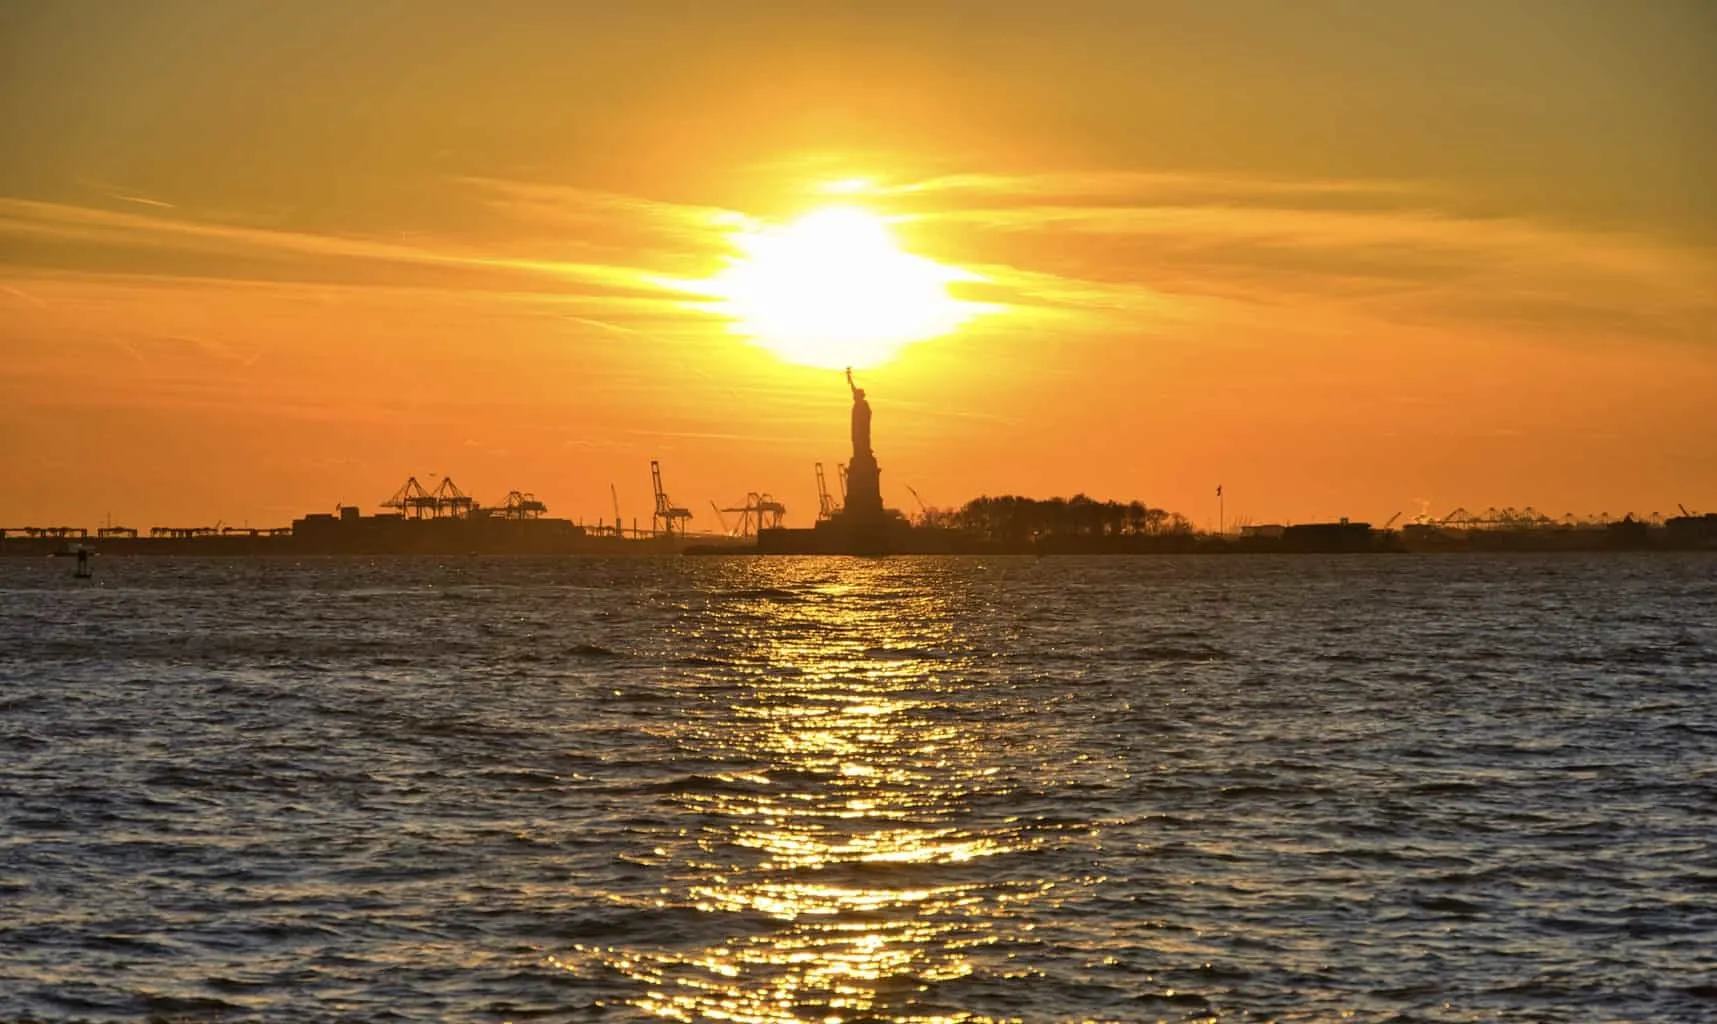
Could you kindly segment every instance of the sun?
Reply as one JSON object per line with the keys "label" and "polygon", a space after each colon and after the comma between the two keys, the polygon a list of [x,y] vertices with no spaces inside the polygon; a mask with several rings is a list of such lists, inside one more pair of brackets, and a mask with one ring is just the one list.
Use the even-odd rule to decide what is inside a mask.
{"label": "sun", "polygon": [[955,298],[947,290],[953,283],[979,280],[978,276],[901,250],[883,217],[859,206],[823,206],[784,226],[753,228],[733,237],[740,254],[699,290],[715,299],[718,311],[733,321],[733,330],[789,362],[822,368],[871,367],[892,360],[905,345],[949,334],[981,311],[980,305]]}

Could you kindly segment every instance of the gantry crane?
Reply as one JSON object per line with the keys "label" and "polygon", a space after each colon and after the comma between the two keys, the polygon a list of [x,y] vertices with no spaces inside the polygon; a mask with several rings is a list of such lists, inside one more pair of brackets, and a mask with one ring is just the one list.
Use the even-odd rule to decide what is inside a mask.
{"label": "gantry crane", "polygon": [[650,463],[655,504],[652,520],[652,531],[659,535],[674,536],[676,532],[676,522],[679,535],[683,537],[685,533],[685,521],[693,517],[688,508],[673,506],[663,487],[659,462],[653,459]]}
{"label": "gantry crane", "polygon": [[382,503],[382,507],[399,509],[403,516],[411,518],[437,518],[443,515],[455,518],[469,517],[477,504],[459,488],[450,477],[443,478],[433,493],[427,489],[412,475],[395,493]]}
{"label": "gantry crane", "polygon": [[453,518],[469,517],[475,506],[474,500],[465,494],[454,482],[451,477],[444,477],[432,495],[435,501],[436,515],[445,514]]}
{"label": "gantry crane", "polygon": [[534,519],[539,518],[548,511],[546,504],[539,500],[531,493],[514,490],[509,492],[501,502],[498,513],[492,510],[488,514],[498,514],[505,519]]}
{"label": "gantry crane", "polygon": [[753,537],[762,529],[779,528],[786,510],[785,506],[766,493],[749,492],[743,506],[718,509],[718,512],[741,512],[740,525],[736,535],[742,537]]}
{"label": "gantry crane", "polygon": [[818,462],[815,466],[815,472],[819,503],[818,519],[831,519],[839,510],[839,506],[827,489],[825,471],[822,463]]}
{"label": "gantry crane", "polygon": [[398,509],[402,515],[411,518],[430,518],[435,516],[438,510],[437,499],[416,480],[415,476],[410,476],[406,482],[391,496],[382,503],[382,507]]}

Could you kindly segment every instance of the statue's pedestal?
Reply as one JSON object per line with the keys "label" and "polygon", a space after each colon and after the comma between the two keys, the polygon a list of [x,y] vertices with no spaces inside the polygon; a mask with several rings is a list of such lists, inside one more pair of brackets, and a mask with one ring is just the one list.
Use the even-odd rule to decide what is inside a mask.
{"label": "statue's pedestal", "polygon": [[848,517],[853,519],[872,518],[882,518],[884,510],[880,492],[880,469],[873,455],[866,453],[861,455],[855,455],[847,466],[847,487],[844,509]]}

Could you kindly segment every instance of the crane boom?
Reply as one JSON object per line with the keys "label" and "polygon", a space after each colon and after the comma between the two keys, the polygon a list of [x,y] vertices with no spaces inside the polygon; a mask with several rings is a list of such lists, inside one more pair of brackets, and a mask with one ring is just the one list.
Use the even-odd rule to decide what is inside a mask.
{"label": "crane boom", "polygon": [[819,507],[818,518],[823,519],[831,519],[838,508],[827,487],[825,471],[822,463],[818,462],[815,466],[815,472],[818,494]]}
{"label": "crane boom", "polygon": [[735,535],[734,531],[729,525],[722,512],[722,510],[712,498],[710,505],[716,516],[721,526],[724,535],[731,537]]}
{"label": "crane boom", "polygon": [[929,520],[929,512],[922,498],[916,490],[910,484],[906,484],[905,487],[912,496],[919,507],[919,523],[927,525]]}

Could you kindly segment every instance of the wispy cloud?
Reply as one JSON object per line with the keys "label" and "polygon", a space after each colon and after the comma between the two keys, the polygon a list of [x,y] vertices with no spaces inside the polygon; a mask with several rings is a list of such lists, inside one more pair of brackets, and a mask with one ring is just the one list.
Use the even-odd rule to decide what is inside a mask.
{"label": "wispy cloud", "polygon": [[430,267],[502,272],[519,276],[563,282],[572,281],[618,288],[638,285],[637,273],[623,266],[529,258],[449,247],[441,248],[376,239],[272,229],[11,198],[0,198],[0,232],[18,235],[55,237],[119,247],[192,250],[196,252],[361,261],[400,267]]}
{"label": "wispy cloud", "polygon": [[706,242],[747,221],[745,214],[715,206],[675,203],[637,196],[572,186],[494,178],[466,177],[456,181],[475,190],[489,207],[507,213],[516,225],[530,225],[540,230],[574,226],[584,228],[599,227],[606,233],[642,234]]}
{"label": "wispy cloud", "polygon": [[1230,203],[1260,204],[1289,198],[1302,202],[1318,200],[1334,204],[1364,205],[1432,194],[1430,186],[1418,182],[1357,179],[1269,179],[1219,173],[1116,171],[1076,171],[1070,172],[1027,174],[970,173],[945,175],[918,180],[875,183],[870,188],[879,195],[953,198],[969,206],[1019,206],[1052,202],[1062,205],[1103,205],[1106,200],[1132,204],[1218,200]]}
{"label": "wispy cloud", "polygon": [[909,211],[908,220],[966,252],[993,254],[984,275],[1011,288],[1016,305],[1086,309],[1093,325],[1210,313],[1214,305],[1335,310],[1378,320],[1455,325],[1489,324],[1563,332],[1586,330],[1675,338],[1711,337],[1709,323],[1717,308],[1717,257],[1641,233],[1584,229],[1526,217],[1492,217],[1462,211],[1458,195],[1416,183],[1332,180],[1260,180],[1222,175],[1096,173],[1025,176],[965,175],[880,185],[874,194]]}
{"label": "wispy cloud", "polygon": [[[1045,318],[1104,331],[1196,326],[1202,321],[1318,313],[1385,322],[1707,340],[1717,305],[1717,256],[1637,232],[1603,231],[1524,216],[1483,216],[1446,187],[1411,181],[1261,179],[1229,174],[1108,172],[1033,174],[950,174],[911,180],[849,181],[841,201],[865,201],[898,219],[910,241],[981,276],[982,282],[960,286],[963,298],[1008,309],[1025,321]],[[427,222],[445,228],[360,235],[285,229],[197,216],[191,210],[116,192],[112,196],[149,212],[0,197],[0,234],[18,238],[13,264],[28,266],[35,250],[57,271],[101,269],[181,278],[296,281],[326,286],[421,288],[528,297],[569,304],[559,315],[609,333],[710,318],[673,285],[711,273],[754,217],[723,207],[541,182],[467,176],[446,180],[447,201],[461,216]]]}
{"label": "wispy cloud", "polygon": [[174,204],[163,201],[140,196],[118,193],[108,193],[109,198],[125,202],[159,208],[175,209]]}
{"label": "wispy cloud", "polygon": [[36,308],[46,308],[48,304],[41,298],[23,289],[7,285],[0,285],[0,292],[9,295],[22,302]]}

